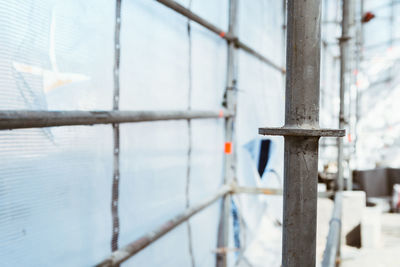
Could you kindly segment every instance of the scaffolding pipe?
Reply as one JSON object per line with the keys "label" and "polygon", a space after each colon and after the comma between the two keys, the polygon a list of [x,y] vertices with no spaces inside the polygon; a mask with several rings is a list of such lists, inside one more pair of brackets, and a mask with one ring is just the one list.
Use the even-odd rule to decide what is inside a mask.
{"label": "scaffolding pipe", "polygon": [[215,195],[208,198],[202,202],[192,207],[187,209],[182,213],[176,216],[170,220],[156,228],[156,229],[144,235],[135,241],[119,249],[114,252],[107,258],[95,266],[100,267],[104,267],[117,266],[142,250],[190,218],[197,213],[209,206],[222,197],[232,192],[232,187],[224,185]]}
{"label": "scaffolding pipe", "polygon": [[[340,130],[346,126],[345,111],[345,105],[344,100],[348,82],[348,42],[350,38],[349,36],[350,18],[350,0],[342,0],[342,35],[340,39],[340,77],[340,100],[339,123]],[[344,187],[343,174],[343,139],[338,137],[338,157],[337,161],[338,171],[338,178],[337,182],[339,191],[342,191]]]}
{"label": "scaffolding pipe", "polygon": [[[252,194],[271,195],[283,195],[283,191],[282,189],[270,188],[254,187],[234,186],[233,189],[233,194],[241,194],[245,193],[246,194]],[[321,198],[327,198],[333,196],[333,192],[318,192],[318,197]]]}
{"label": "scaffolding pipe", "polygon": [[315,266],[316,260],[316,230],[318,159],[318,141],[321,136],[343,136],[345,130],[319,129],[319,96],[320,74],[321,26],[321,0],[288,0],[287,41],[287,63],[285,117],[285,126],[278,128],[259,128],[259,134],[272,135],[283,135],[285,139],[284,164],[283,221],[283,232],[282,266],[286,267],[309,266]]}
{"label": "scaffolding pipe", "polygon": [[104,124],[123,123],[131,123],[153,121],[178,120],[224,118],[233,116],[233,114],[224,109],[220,110],[210,111],[191,110],[183,111],[35,111],[31,110],[27,111],[12,110],[6,111],[0,111],[0,130],[27,128],[37,128],[61,126],[88,125]]}
{"label": "scaffolding pipe", "polygon": [[[119,204],[119,195],[120,173],[120,125],[116,123],[112,123],[113,131],[113,171],[112,180],[111,203],[112,231],[111,246],[111,250],[114,251],[118,249],[120,228],[119,210],[118,212]],[[121,21],[121,10],[122,0],[116,0],[115,13],[114,52],[114,61],[113,76],[114,80],[113,101],[113,111],[119,111],[120,89],[120,43]]]}
{"label": "scaffolding pipe", "polygon": [[[237,92],[237,50],[235,47],[233,42],[228,42],[227,53],[227,71],[226,88],[224,98],[224,107],[233,114],[236,114]],[[235,116],[225,118],[225,142],[231,144],[231,151],[225,151],[224,158],[224,184],[232,184],[232,183],[236,176],[236,149],[234,137],[234,132]],[[231,195],[224,195],[222,203],[221,215],[218,233],[217,246],[218,248],[229,247],[229,231],[231,208]],[[229,0],[229,18],[228,35],[233,36],[237,33],[237,17],[238,9],[237,0]],[[216,253],[216,267],[228,267],[228,258],[226,253]]]}
{"label": "scaffolding pipe", "polygon": [[322,263],[322,267],[335,267],[338,259],[337,256],[339,252],[340,245],[341,225],[342,205],[342,201],[343,197],[341,192],[337,192],[335,196],[334,208],[332,213],[332,217],[330,221],[329,233],[328,233],[326,245],[325,249]]}
{"label": "scaffolding pipe", "polygon": [[[315,266],[316,256],[316,230],[317,196],[318,158],[318,143],[319,137],[307,136],[285,136],[284,167],[284,195],[282,267]],[[319,97],[320,73],[321,25],[321,0],[288,0],[287,57],[286,99],[285,110],[285,126],[319,128]]]}
{"label": "scaffolding pipe", "polygon": [[186,8],[180,4],[172,0],[155,0],[158,2],[171,9],[193,21],[204,27],[214,33],[218,35],[229,42],[231,42],[238,48],[242,49],[251,55],[257,58],[268,65],[274,69],[279,71],[285,74],[285,69],[279,66],[263,55],[246,44],[240,41],[238,37],[231,33],[227,33],[223,30]]}

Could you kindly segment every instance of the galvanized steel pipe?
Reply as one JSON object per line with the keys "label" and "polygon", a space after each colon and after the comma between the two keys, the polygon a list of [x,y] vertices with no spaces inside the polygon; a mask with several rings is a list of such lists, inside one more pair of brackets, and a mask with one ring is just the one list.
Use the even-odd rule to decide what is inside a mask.
{"label": "galvanized steel pipe", "polygon": [[[315,266],[316,256],[316,230],[317,196],[318,158],[318,143],[319,137],[311,137],[285,136],[284,169],[284,195],[282,267]],[[319,96],[320,76],[321,20],[321,0],[288,0],[287,56],[287,65],[285,127],[304,127],[319,128]]]}
{"label": "galvanized steel pipe", "polygon": [[161,225],[154,230],[144,235],[135,241],[119,249],[114,252],[107,258],[95,266],[104,267],[117,266],[142,250],[169,232],[179,225],[186,221],[194,215],[212,204],[219,199],[232,191],[232,188],[229,186],[223,186],[216,194],[208,198],[201,203],[190,208],[181,213],[165,223]]}
{"label": "galvanized steel pipe", "polygon": [[125,123],[131,123],[151,121],[176,120],[197,119],[225,118],[233,116],[233,114],[226,110],[222,109],[223,110],[200,111],[202,110],[178,111],[94,111],[45,111],[23,110],[16,110],[0,111],[0,130],[24,128],[38,128],[60,126],[89,125],[102,124]]}
{"label": "galvanized steel pipe", "polygon": [[342,199],[343,197],[341,192],[337,192],[335,196],[334,208],[332,213],[332,217],[330,221],[329,233],[328,234],[327,241],[325,249],[322,263],[322,267],[336,267],[337,256],[340,246],[341,225],[342,203]]}

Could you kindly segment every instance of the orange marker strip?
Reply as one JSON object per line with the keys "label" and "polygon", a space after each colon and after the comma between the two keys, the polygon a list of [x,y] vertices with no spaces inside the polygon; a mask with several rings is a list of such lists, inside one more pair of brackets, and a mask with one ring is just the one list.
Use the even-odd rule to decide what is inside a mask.
{"label": "orange marker strip", "polygon": [[224,114],[223,110],[220,110],[219,113],[219,118],[223,118]]}
{"label": "orange marker strip", "polygon": [[225,142],[225,154],[232,154],[232,142]]}
{"label": "orange marker strip", "polygon": [[225,34],[225,32],[222,32],[218,35],[222,38],[225,37],[226,32]]}

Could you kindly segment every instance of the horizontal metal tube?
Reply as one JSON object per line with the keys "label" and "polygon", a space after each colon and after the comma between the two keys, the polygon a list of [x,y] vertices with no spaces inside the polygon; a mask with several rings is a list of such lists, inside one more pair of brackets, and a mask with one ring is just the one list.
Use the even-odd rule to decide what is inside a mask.
{"label": "horizontal metal tube", "polygon": [[295,127],[291,126],[292,127],[284,127],[276,128],[278,127],[266,128],[260,128],[259,130],[259,134],[266,135],[292,136],[305,137],[325,137],[323,136],[330,137],[343,137],[345,134],[345,130],[341,129],[340,130],[334,129],[322,129],[318,127],[306,128]]}
{"label": "horizontal metal tube", "polygon": [[342,202],[342,193],[336,193],[335,198],[335,202],[331,220],[330,221],[329,233],[328,234],[327,241],[325,249],[322,263],[322,267],[332,267],[336,266],[336,260],[339,249],[340,244],[341,226]]}
{"label": "horizontal metal tube", "polygon": [[239,40],[238,37],[225,32],[225,31],[194,13],[180,4],[172,0],[155,0],[158,2],[182,15],[195,22],[218,35],[222,38],[226,40],[235,44],[235,46],[242,49],[248,53],[254,56],[263,62],[275,69],[285,74],[285,69],[272,62],[272,61]]}
{"label": "horizontal metal tube", "polygon": [[[250,194],[255,194],[274,195],[281,195],[283,194],[283,190],[281,189],[269,188],[249,187],[239,186],[235,186],[233,189],[233,193],[236,194],[243,194],[241,193]],[[332,193],[330,192],[318,192],[318,197],[323,198],[327,198],[332,196]]]}
{"label": "horizontal metal tube", "polygon": [[156,228],[155,230],[148,233],[144,235],[135,241],[112,253],[109,257],[95,266],[101,267],[110,266],[117,266],[121,263],[125,261],[139,252],[172,230],[176,227],[190,218],[197,213],[209,206],[222,197],[232,192],[232,186],[223,186],[216,194],[212,196],[200,203],[186,210],[182,213],[176,216],[172,219]]}
{"label": "horizontal metal tube", "polygon": [[60,126],[83,125],[108,124],[117,123],[128,123],[152,121],[177,120],[196,119],[222,118],[234,116],[233,114],[224,109],[220,110],[210,111],[198,111],[194,110],[180,111],[99,111],[48,111],[18,110],[0,111],[0,130],[24,128],[36,128]]}
{"label": "horizontal metal tube", "polygon": [[249,187],[238,186],[233,188],[233,190],[235,194],[243,193],[250,194],[256,194],[275,195],[282,195],[284,190],[280,189],[267,188]]}

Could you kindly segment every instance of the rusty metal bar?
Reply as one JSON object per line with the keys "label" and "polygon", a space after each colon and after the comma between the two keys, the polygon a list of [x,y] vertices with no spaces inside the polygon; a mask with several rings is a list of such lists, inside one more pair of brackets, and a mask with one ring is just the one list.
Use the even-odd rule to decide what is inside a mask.
{"label": "rusty metal bar", "polygon": [[284,165],[284,193],[283,230],[282,267],[315,266],[316,262],[316,219],[317,209],[318,143],[320,136],[344,136],[344,130],[319,129],[320,58],[321,42],[321,0],[288,0],[287,43],[287,61],[285,119],[285,126],[280,128],[263,128],[259,129],[260,134],[277,135],[284,135],[285,139]]}
{"label": "rusty metal bar", "polygon": [[235,115],[223,109],[221,110],[215,110],[205,111],[197,110],[183,111],[151,111],[48,111],[16,110],[0,111],[0,130],[24,128],[37,128],[61,126],[88,125],[104,124],[123,123],[131,123],[153,121],[178,120],[222,118],[230,117]]}
{"label": "rusty metal bar", "polygon": [[342,193],[339,192],[335,194],[335,199],[334,208],[332,213],[332,217],[330,221],[330,225],[328,235],[322,263],[322,267],[335,267],[338,259],[337,256],[339,251],[340,245],[341,226],[342,206]]}
{"label": "rusty metal bar", "polygon": [[202,202],[192,207],[187,209],[182,213],[176,216],[170,220],[131,243],[119,249],[114,252],[107,258],[95,266],[102,267],[117,266],[142,250],[190,218],[197,213],[209,206],[222,197],[232,192],[232,187],[224,185],[215,195],[208,198]]}
{"label": "rusty metal bar", "polygon": [[195,22],[221,37],[229,42],[234,43],[235,47],[242,49],[251,55],[257,58],[268,65],[274,69],[284,73],[286,72],[284,68],[279,66],[263,55],[246,44],[240,41],[238,37],[231,33],[227,33],[223,30],[186,8],[180,4],[172,0],[155,0],[158,2],[171,9]]}

